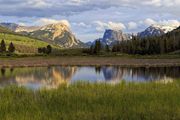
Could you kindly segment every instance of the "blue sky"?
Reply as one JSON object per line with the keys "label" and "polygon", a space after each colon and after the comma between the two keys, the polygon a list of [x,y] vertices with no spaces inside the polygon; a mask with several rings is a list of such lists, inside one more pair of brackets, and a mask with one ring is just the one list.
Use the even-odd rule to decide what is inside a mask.
{"label": "blue sky", "polygon": [[59,22],[63,22],[71,27],[72,32],[76,35],[78,39],[82,40],[84,42],[93,40],[97,38],[102,37],[104,30],[109,28],[118,30],[120,29],[126,32],[132,33],[133,32],[137,32],[141,31],[152,24],[176,25],[176,26],[180,25],[179,20],[180,22],[180,10],[179,8],[180,4],[180,0],[0,0],[0,22],[14,22],[18,23],[22,25],[42,25]]}

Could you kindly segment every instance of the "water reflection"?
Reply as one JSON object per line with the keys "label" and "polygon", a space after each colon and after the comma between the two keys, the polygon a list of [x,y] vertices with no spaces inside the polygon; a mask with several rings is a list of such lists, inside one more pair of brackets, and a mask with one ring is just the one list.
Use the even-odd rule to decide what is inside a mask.
{"label": "water reflection", "polygon": [[2,76],[5,76],[6,69],[4,68],[2,68],[1,71]]}
{"label": "water reflection", "polygon": [[143,67],[133,68],[126,67],[110,66],[102,66],[90,67],[86,66],[82,67],[72,66],[59,66],[55,67],[44,67],[22,68],[1,68],[0,79],[0,85],[1,87],[14,84],[21,86],[23,86],[34,89],[44,88],[56,88],[60,85],[64,83],[72,83],[81,80],[92,82],[101,82],[114,83],[118,83],[124,80],[129,82],[133,81],[134,82],[148,82],[155,81],[168,80],[179,79],[180,77],[180,67],[153,67],[147,68]]}

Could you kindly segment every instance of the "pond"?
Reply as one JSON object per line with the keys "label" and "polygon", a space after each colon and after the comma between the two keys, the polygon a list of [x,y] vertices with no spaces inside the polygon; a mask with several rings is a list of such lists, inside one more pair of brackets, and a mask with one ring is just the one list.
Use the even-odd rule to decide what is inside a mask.
{"label": "pond", "polygon": [[33,89],[47,88],[49,89],[56,88],[62,84],[65,83],[72,84],[79,81],[85,81],[97,83],[106,83],[115,84],[119,83],[123,81],[130,82],[172,82],[176,79],[180,79],[180,67],[131,67],[109,66],[53,66],[51,67],[38,67],[16,68],[1,68],[0,73],[0,87],[3,87],[11,85],[25,86],[25,87]]}

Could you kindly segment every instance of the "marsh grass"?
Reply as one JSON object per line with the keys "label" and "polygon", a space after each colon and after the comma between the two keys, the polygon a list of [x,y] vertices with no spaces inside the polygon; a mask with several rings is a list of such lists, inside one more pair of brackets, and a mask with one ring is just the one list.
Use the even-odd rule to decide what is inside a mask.
{"label": "marsh grass", "polygon": [[15,86],[8,87],[0,89],[0,118],[11,120],[11,119],[16,120],[32,120],[36,120],[40,119],[44,120],[48,119],[61,120],[180,120],[180,82],[177,82],[165,84],[159,83],[144,83],[140,84],[132,83],[122,83],[117,85],[101,84],[79,83],[71,85],[61,85],[58,89],[33,91],[24,88],[20,88]]}

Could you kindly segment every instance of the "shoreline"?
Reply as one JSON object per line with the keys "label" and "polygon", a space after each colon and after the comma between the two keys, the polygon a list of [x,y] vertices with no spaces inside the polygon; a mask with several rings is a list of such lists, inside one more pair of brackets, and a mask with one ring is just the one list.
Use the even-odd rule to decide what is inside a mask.
{"label": "shoreline", "polygon": [[112,57],[27,57],[23,58],[4,58],[6,59],[0,58],[0,68],[5,67],[39,67],[58,66],[99,66],[113,66],[132,67],[163,67],[180,66],[180,59],[144,59],[130,58]]}

